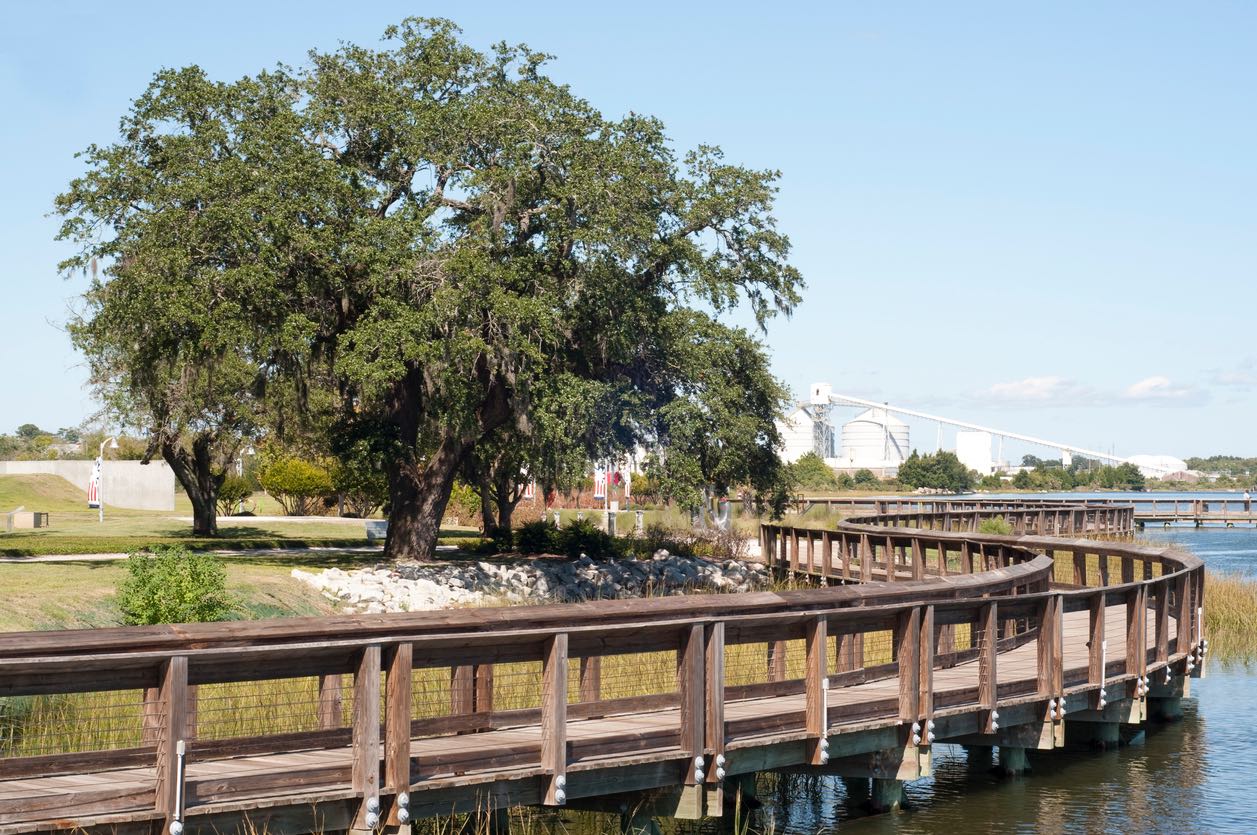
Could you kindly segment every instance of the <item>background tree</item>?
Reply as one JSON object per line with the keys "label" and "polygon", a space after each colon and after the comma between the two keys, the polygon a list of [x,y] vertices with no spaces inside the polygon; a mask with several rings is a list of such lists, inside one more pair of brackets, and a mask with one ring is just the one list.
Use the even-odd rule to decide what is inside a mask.
{"label": "background tree", "polygon": [[972,490],[975,482],[974,474],[958,458],[954,453],[947,451],[940,451],[922,456],[914,449],[909,457],[899,467],[897,477],[901,484],[912,489],[919,489],[923,488],[953,492],[966,492]]}
{"label": "background tree", "polygon": [[648,460],[647,471],[658,479],[662,495],[692,509],[706,509],[713,498],[725,497],[734,485],[749,485],[757,504],[768,507],[774,515],[780,514],[789,496],[789,475],[778,454],[781,441],[775,421],[787,400],[788,390],[769,372],[768,361],[759,343],[745,330],[728,327],[697,311],[681,310],[670,315],[666,323],[675,341],[670,352],[676,359],[672,399],[657,410],[658,451]]}
{"label": "background tree", "polygon": [[839,480],[833,469],[818,455],[813,452],[809,452],[798,459],[790,465],[789,472],[792,483],[798,488],[816,490],[833,490],[839,488]]}
{"label": "background tree", "polygon": [[195,534],[216,534],[215,501],[218,489],[245,438],[257,430],[259,406],[269,380],[292,363],[292,354],[309,350],[307,336],[280,314],[273,289],[281,276],[295,276],[309,251],[304,189],[296,186],[320,160],[316,151],[300,141],[301,127],[292,106],[298,89],[284,73],[265,73],[229,84],[210,81],[198,67],[160,71],[122,120],[120,141],[107,147],[92,146],[84,153],[88,168],[55,203],[64,220],[59,237],[77,243],[80,251],[61,265],[65,271],[91,268],[93,276],[81,313],[70,324],[71,338],[88,359],[91,381],[113,420],[148,431],[147,459],[160,453],[192,502]]}

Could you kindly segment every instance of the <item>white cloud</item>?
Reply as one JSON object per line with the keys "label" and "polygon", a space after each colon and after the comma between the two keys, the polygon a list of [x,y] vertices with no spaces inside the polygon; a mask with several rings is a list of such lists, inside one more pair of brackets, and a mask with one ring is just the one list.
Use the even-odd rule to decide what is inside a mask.
{"label": "white cloud", "polygon": [[1094,405],[1098,397],[1094,390],[1075,381],[1056,375],[1026,377],[1020,380],[998,383],[972,395],[976,399],[1000,405],[1020,406],[1071,406]]}
{"label": "white cloud", "polygon": [[1164,375],[1156,375],[1136,382],[1127,387],[1123,393],[1124,400],[1150,403],[1176,403],[1197,402],[1206,398],[1204,392],[1196,386],[1175,383]]}
{"label": "white cloud", "polygon": [[1230,388],[1257,388],[1257,360],[1251,357],[1244,360],[1232,369],[1216,369],[1211,373],[1210,382],[1214,385]]}

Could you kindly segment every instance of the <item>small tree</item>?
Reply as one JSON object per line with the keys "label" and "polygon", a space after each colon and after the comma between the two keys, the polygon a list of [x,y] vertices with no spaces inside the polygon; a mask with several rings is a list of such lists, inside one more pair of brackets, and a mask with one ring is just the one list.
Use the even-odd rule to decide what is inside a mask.
{"label": "small tree", "polygon": [[218,489],[217,498],[217,511],[219,515],[226,516],[235,515],[241,504],[253,494],[253,487],[248,479],[233,474],[226,477]]}
{"label": "small tree", "polygon": [[991,517],[980,522],[978,528],[979,533],[1008,536],[1013,534],[1013,526],[1002,516]]}
{"label": "small tree", "polygon": [[855,487],[861,489],[875,489],[880,487],[880,481],[874,473],[869,469],[865,468],[861,468],[854,473],[852,481]]}
{"label": "small tree", "polygon": [[796,487],[806,489],[831,490],[839,488],[839,482],[834,472],[824,460],[813,451],[802,456],[790,465],[789,472],[792,482]]}
{"label": "small tree", "polygon": [[334,489],[331,477],[324,467],[293,457],[282,457],[266,463],[259,473],[259,480],[265,491],[279,502],[287,515],[294,516],[312,515],[319,504],[319,500],[332,493]]}
{"label": "small tree", "polygon": [[181,546],[156,546],[148,550],[130,553],[126,565],[126,573],[117,590],[119,606],[128,625],[143,625],[218,621],[226,618],[232,609],[232,600],[226,589],[226,573],[213,554],[189,552]]}

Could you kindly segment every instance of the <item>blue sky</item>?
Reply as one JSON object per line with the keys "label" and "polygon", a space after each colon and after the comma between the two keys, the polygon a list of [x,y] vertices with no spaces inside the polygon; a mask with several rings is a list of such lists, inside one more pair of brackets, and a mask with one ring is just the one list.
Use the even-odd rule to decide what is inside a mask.
{"label": "blue sky", "polygon": [[[0,275],[0,432],[30,420],[48,428],[76,424],[93,410],[79,361],[58,326],[84,281],[58,277],[52,198],[80,169],[73,152],[112,139],[121,113],[158,67],[197,64],[226,79],[348,40],[372,44],[386,25],[410,14],[449,16],[481,48],[501,39],[524,42],[558,56],[551,71],[611,116],[635,110],[663,118],[678,146],[719,143],[734,162],[783,171],[777,216],[810,287],[793,319],[774,322],[766,336],[779,375],[802,395],[811,381],[829,381],[835,390],[1120,454],[1257,454],[1257,232],[1257,5],[1249,3],[928,3],[736,4],[304,3],[294,12],[255,3],[27,3],[4,9],[0,85],[7,111],[0,137],[0,241],[6,264]],[[922,424],[913,441],[932,449],[936,430]]]}

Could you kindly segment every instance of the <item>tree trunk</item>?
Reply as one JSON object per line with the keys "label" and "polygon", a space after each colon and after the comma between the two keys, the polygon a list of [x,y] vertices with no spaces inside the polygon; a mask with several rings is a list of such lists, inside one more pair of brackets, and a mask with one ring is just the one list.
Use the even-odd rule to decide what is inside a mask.
{"label": "tree trunk", "polygon": [[385,557],[394,560],[427,560],[434,555],[443,516],[459,466],[472,445],[453,438],[446,438],[423,466],[412,460],[395,460],[388,463],[391,501],[388,531],[385,544]]}
{"label": "tree trunk", "polygon": [[198,434],[193,440],[191,452],[175,438],[163,438],[161,445],[162,458],[167,462],[186,493],[193,507],[193,536],[217,537],[216,505],[218,490],[225,477],[225,472],[215,473],[213,469],[212,452],[214,438],[206,434]]}
{"label": "tree trunk", "polygon": [[501,475],[494,480],[494,496],[497,507],[497,527],[502,530],[510,531],[512,527],[512,520],[513,512],[517,505],[522,491],[516,491],[513,478]]}
{"label": "tree trunk", "polygon": [[481,503],[482,523],[483,531],[486,536],[491,536],[498,525],[495,512],[490,478],[486,475],[481,477],[477,488]]}

